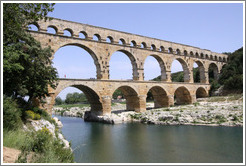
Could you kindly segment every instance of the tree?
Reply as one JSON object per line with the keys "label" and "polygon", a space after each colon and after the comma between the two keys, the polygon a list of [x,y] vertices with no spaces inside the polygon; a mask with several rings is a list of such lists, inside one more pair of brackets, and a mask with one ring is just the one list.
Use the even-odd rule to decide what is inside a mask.
{"label": "tree", "polygon": [[66,96],[65,103],[68,104],[72,104],[81,103],[85,102],[83,103],[87,102],[87,100],[84,94],[82,93],[75,92],[73,93],[68,93]]}
{"label": "tree", "polygon": [[52,62],[50,59],[52,55],[52,51],[50,47],[46,48],[42,48],[40,43],[33,38],[26,30],[27,26],[32,23],[36,22],[41,19],[47,20],[47,13],[53,11],[54,4],[42,3],[4,3],[3,6],[3,77],[4,75],[3,84],[4,94],[15,98],[29,96],[29,102],[34,98],[40,99],[48,94],[48,85],[55,89],[57,77],[57,73],[56,69],[51,66]]}
{"label": "tree", "polygon": [[55,105],[60,105],[64,103],[62,99],[60,98],[62,97],[57,96],[59,97],[56,97],[55,101]]}
{"label": "tree", "polygon": [[222,69],[218,82],[223,85],[224,85],[224,88],[230,90],[235,90],[241,92],[243,92],[243,47],[239,49],[232,53],[227,53],[229,57],[229,61],[228,62]]}

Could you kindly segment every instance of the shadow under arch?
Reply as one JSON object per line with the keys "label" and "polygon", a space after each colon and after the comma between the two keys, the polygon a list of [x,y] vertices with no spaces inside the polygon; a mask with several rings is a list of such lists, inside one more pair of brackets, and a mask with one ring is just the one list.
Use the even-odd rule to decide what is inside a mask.
{"label": "shadow under arch", "polygon": [[[154,100],[154,108],[158,108],[167,107],[169,106],[168,98],[166,90],[159,86],[154,86],[152,87],[148,90],[147,95],[150,91],[152,95]],[[152,108],[147,108],[150,109]]]}
{"label": "shadow under arch", "polygon": [[135,89],[127,85],[123,85],[121,86],[120,86],[114,89],[112,94],[113,96],[113,94],[116,90],[120,90],[123,94],[123,95],[126,100],[126,110],[129,111],[134,111],[138,112],[140,107],[138,94]]}
{"label": "shadow under arch", "polygon": [[219,75],[219,71],[218,66],[214,63],[213,62],[209,64],[209,69],[208,67],[209,73],[209,82],[213,81],[214,80],[218,80]]}
{"label": "shadow under arch", "polygon": [[196,98],[201,98],[208,97],[208,93],[207,92],[203,87],[199,87],[196,91]]}
{"label": "shadow under arch", "polygon": [[177,58],[173,60],[172,64],[173,66],[173,62],[176,60],[181,64],[183,71],[184,77],[183,75],[184,79],[183,77],[185,83],[186,82],[190,82],[190,71],[188,65],[185,61],[185,60],[181,58]]}
{"label": "shadow under arch", "polygon": [[129,51],[121,49],[119,50],[117,50],[112,53],[109,57],[108,64],[110,63],[111,58],[114,53],[119,52],[123,53],[130,59],[132,66],[132,70],[133,80],[138,80],[138,72],[137,70],[138,66],[136,60],[136,59],[133,54],[132,55]]}
{"label": "shadow under arch", "polygon": [[73,87],[78,89],[82,91],[85,95],[87,100],[90,105],[91,109],[92,112],[96,112],[99,116],[100,115],[103,113],[103,107],[99,97],[98,93],[88,86],[81,84],[68,84],[68,85],[61,87],[60,88],[58,84],[57,90],[54,95],[54,101],[57,96],[58,96],[60,92],[69,87]]}
{"label": "shadow under arch", "polygon": [[[206,83],[205,69],[204,65],[201,61],[197,60],[193,62],[196,63],[198,65],[198,69],[199,73],[200,83]],[[195,80],[194,81],[195,83]]]}
{"label": "shadow under arch", "polygon": [[63,45],[58,48],[55,52],[56,52],[61,48],[68,46],[75,46],[79,47],[83,49],[89,53],[93,59],[94,63],[96,67],[97,79],[101,79],[102,77],[102,73],[101,66],[98,59],[97,55],[88,47],[84,45],[77,43],[70,43]]}
{"label": "shadow under arch", "polygon": [[162,81],[166,81],[167,80],[166,67],[164,63],[164,62],[160,56],[154,54],[148,55],[144,60],[144,65],[148,56],[149,57],[150,56],[155,58],[159,64],[161,71],[161,79]]}
{"label": "shadow under arch", "polygon": [[187,104],[191,104],[192,102],[192,101],[190,93],[186,87],[182,86],[176,89],[174,94],[177,106],[178,105]]}

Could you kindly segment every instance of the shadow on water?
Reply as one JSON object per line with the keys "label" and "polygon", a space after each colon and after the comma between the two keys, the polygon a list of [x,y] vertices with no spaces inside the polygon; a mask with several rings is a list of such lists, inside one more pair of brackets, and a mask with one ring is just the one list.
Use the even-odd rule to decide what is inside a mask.
{"label": "shadow on water", "polygon": [[72,142],[72,148],[74,151],[75,161],[79,163],[145,163],[143,162],[152,163],[234,163],[243,162],[243,127],[228,127],[194,126],[173,126],[151,125],[147,125],[139,123],[130,123],[114,125],[94,123],[84,122],[83,119],[67,117],[59,117],[63,124],[62,132],[66,138],[68,140]]}

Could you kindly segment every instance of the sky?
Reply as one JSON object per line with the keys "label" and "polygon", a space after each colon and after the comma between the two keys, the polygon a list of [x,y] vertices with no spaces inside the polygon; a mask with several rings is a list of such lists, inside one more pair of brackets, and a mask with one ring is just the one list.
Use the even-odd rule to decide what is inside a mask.
{"label": "sky", "polygon": [[[225,52],[232,52],[243,46],[243,5],[236,3],[56,3],[53,12],[49,13],[49,16],[53,17],[92,25],[131,33],[160,39],[193,46],[209,50],[220,53]],[[84,49],[74,46],[66,46],[58,50],[55,54],[53,61],[53,66],[57,68],[60,78],[73,78],[96,78],[96,69],[92,58]],[[121,53],[115,52],[110,61],[110,79],[132,79],[132,68],[130,60],[125,54]],[[145,62],[144,68],[145,80],[150,80],[160,75],[160,68],[158,62],[152,57],[148,57]],[[171,68],[171,72],[183,71],[179,62],[174,61]],[[81,92],[72,88],[66,88],[59,95],[63,100],[68,92]]]}

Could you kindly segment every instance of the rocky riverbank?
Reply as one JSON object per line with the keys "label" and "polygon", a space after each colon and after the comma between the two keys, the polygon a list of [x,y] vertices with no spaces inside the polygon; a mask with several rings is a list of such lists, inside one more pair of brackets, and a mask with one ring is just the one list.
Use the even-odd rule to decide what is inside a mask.
{"label": "rocky riverbank", "polygon": [[86,107],[79,108],[79,107],[66,108],[58,107],[54,107],[53,114],[67,116],[74,116],[83,118],[87,121],[96,121],[104,123],[116,124],[126,122],[133,122],[131,121],[146,123],[151,124],[174,125],[208,125],[215,126],[219,125],[224,126],[243,126],[243,99],[242,95],[236,95],[232,96],[221,96],[206,98],[199,99],[196,103],[188,105],[175,106],[166,108],[153,109],[154,103],[147,103],[147,109],[145,112],[137,113],[133,111],[125,111],[126,107],[125,104],[116,103],[112,107],[112,111],[111,115],[99,116],[94,115],[93,113],[89,112],[90,108]]}

